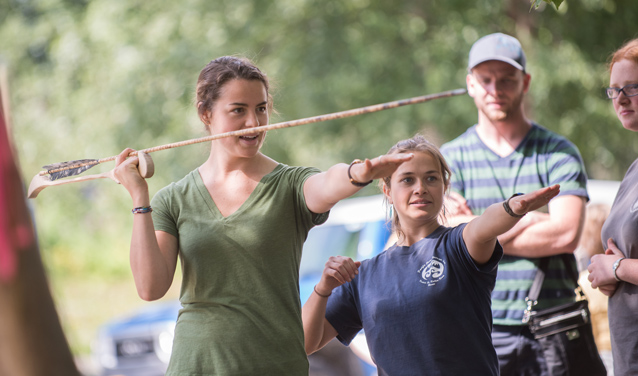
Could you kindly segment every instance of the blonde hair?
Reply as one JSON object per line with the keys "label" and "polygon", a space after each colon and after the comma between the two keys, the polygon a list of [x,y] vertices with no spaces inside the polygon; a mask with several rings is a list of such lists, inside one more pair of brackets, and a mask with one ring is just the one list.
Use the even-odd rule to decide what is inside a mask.
{"label": "blonde hair", "polygon": [[[385,155],[389,155],[401,153],[422,152],[428,153],[438,162],[440,171],[442,175],[444,187],[444,192],[448,190],[450,185],[451,170],[440,151],[438,147],[429,141],[423,135],[417,134],[414,137],[400,141],[391,148]],[[396,233],[399,240],[404,237],[398,216],[395,210],[391,210],[391,218],[392,230]],[[382,191],[384,187],[391,188],[391,175],[380,180],[379,186]],[[386,197],[383,197],[387,206],[392,207],[388,202]],[[444,209],[440,216],[444,218]]]}

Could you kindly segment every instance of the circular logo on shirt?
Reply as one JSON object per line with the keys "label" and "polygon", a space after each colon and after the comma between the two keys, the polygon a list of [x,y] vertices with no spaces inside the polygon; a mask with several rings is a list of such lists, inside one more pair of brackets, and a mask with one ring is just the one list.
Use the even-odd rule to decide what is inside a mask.
{"label": "circular logo on shirt", "polygon": [[442,280],[445,276],[445,262],[443,259],[436,257],[432,257],[427,263],[423,265],[419,268],[418,273],[420,273],[421,278],[419,282],[426,285],[431,286],[435,285],[438,281]]}

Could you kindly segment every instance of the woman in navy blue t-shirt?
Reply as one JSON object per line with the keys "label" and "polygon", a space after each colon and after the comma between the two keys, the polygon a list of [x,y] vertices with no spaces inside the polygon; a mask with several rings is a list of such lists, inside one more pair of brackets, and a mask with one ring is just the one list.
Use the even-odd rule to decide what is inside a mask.
{"label": "woman in navy blue t-shirt", "polygon": [[387,154],[414,153],[414,158],[404,163],[389,177],[382,181],[382,190],[392,208],[392,224],[397,236],[397,243],[374,258],[360,262],[341,256],[331,257],[326,264],[322,277],[303,309],[306,353],[310,354],[321,348],[335,336],[346,345],[364,328],[371,355],[381,375],[498,375],[498,362],[491,340],[491,326],[490,293],[494,287],[497,265],[503,251],[497,240],[497,236],[513,228],[526,213],[546,205],[559,191],[558,185],[541,189],[528,194],[519,194],[502,203],[490,206],[484,214],[468,223],[453,227],[441,226],[444,196],[449,186],[450,171],[438,148],[418,134],[414,138],[398,142]]}

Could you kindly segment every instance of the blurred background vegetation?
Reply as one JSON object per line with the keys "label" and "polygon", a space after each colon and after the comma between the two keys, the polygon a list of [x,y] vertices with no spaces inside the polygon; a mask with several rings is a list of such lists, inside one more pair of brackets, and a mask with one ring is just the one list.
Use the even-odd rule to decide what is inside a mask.
{"label": "blurred background vegetation", "polygon": [[[241,55],[253,59],[273,80],[277,113],[270,123],[301,118],[464,87],[468,50],[479,37],[496,31],[518,36],[527,54],[532,83],[526,102],[529,117],[572,140],[582,152],[590,178],[619,180],[638,153],[638,141],[623,131],[602,89],[608,85],[607,56],[628,39],[638,36],[635,18],[638,11],[637,0],[565,0],[558,9],[544,3],[532,10],[529,0],[458,0],[436,1],[329,0],[319,1],[297,0],[260,1],[250,0],[117,1],[107,0],[0,0],[0,64],[5,65],[9,84],[13,135],[26,185],[44,164],[84,158],[102,158],[117,154],[125,147],[140,149],[206,135],[193,106],[194,88],[199,71],[211,60],[222,55]],[[41,248],[68,337],[75,354],[87,353],[97,324],[144,302],[137,298],[128,265],[128,244],[131,230],[130,198],[125,190],[110,181],[102,180],[46,189],[32,202]],[[397,141],[421,132],[440,144],[457,136],[476,121],[476,109],[468,95],[341,120],[270,132],[264,150],[266,154],[288,165],[309,165],[325,169],[334,163],[383,154]],[[172,181],[176,181],[205,160],[209,146],[203,144],[154,153],[157,174],[148,182],[152,193]],[[114,167],[108,163],[85,174],[101,172]],[[167,298],[177,297],[178,281]],[[372,186],[361,194],[377,193]]]}

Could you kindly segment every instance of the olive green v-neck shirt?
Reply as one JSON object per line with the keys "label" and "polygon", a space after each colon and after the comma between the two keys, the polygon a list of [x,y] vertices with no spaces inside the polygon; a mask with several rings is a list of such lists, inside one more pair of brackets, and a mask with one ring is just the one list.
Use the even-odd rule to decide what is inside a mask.
{"label": "olive green v-neck shirt", "polygon": [[237,211],[225,218],[221,215],[204,184],[198,171],[194,170],[183,179],[160,190],[152,200],[155,230],[168,232],[177,237],[183,277],[180,298],[182,305],[176,325],[172,356],[166,376],[207,375],[308,375],[308,363],[304,348],[304,341],[299,294],[299,268],[303,243],[312,227],[326,221],[328,213],[314,214],[307,208],[303,193],[303,185],[306,179],[320,171],[314,168],[294,167],[279,164],[272,172],[264,176],[250,196]]}

